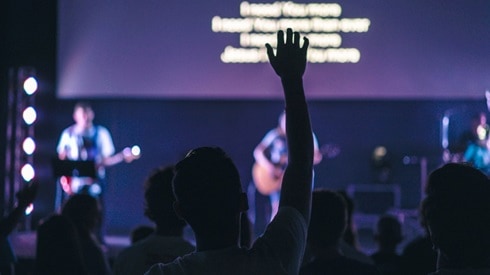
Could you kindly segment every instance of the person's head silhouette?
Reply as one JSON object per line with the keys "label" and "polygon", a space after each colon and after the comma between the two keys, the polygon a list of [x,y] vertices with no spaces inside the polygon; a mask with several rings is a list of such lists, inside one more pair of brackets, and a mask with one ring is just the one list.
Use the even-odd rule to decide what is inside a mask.
{"label": "person's head silhouette", "polygon": [[186,220],[195,232],[197,241],[202,236],[207,236],[219,242],[234,239],[239,232],[239,223],[240,213],[248,209],[246,195],[242,191],[240,179],[237,169],[233,162],[221,148],[201,147],[189,152],[183,160],[176,164],[173,185],[176,199],[175,208],[177,213]]}
{"label": "person's head silhouette", "polygon": [[172,186],[172,181],[174,174],[174,166],[168,166],[155,169],[145,181],[145,190],[144,194],[145,198],[145,215],[157,225],[156,233],[162,235],[175,235],[180,236],[182,235],[182,231],[186,224],[183,220],[178,217],[174,211],[173,206],[175,199]]}
{"label": "person's head silhouette", "polygon": [[450,163],[432,172],[429,177],[426,191],[427,196],[422,203],[421,207],[424,223],[427,227],[435,249],[439,252],[438,267],[451,268],[475,268],[490,267],[490,239],[487,234],[490,230],[490,182],[486,175],[471,166],[464,164]]}

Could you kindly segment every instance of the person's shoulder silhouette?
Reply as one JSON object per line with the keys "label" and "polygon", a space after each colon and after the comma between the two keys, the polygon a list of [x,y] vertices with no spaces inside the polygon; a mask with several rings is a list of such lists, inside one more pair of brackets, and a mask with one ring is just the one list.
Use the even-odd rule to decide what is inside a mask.
{"label": "person's shoulder silhouette", "polygon": [[490,204],[488,199],[490,195],[490,182],[486,175],[477,169],[465,164],[449,163],[435,170],[429,175],[426,192],[426,197],[422,203],[421,210],[424,222],[428,228],[432,242],[438,254],[437,270],[461,270],[470,269],[490,272],[490,239],[487,234],[490,230]]}

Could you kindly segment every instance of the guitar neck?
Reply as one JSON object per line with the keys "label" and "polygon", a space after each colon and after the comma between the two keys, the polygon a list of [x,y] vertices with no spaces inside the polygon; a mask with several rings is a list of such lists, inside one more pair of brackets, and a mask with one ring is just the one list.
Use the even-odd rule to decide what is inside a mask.
{"label": "guitar neck", "polygon": [[102,162],[102,165],[106,167],[115,165],[120,163],[124,161],[124,155],[123,151],[121,151],[111,156],[104,158]]}
{"label": "guitar neck", "polygon": [[136,145],[131,148],[127,147],[125,148],[121,151],[109,157],[104,158],[102,162],[103,167],[104,166],[111,166],[115,165],[124,161],[127,162],[131,162],[139,158],[141,152],[139,146]]}

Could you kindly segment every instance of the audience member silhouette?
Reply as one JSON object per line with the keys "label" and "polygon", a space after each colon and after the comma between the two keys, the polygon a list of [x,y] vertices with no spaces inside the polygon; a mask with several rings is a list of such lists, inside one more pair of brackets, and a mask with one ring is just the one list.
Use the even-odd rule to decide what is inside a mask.
{"label": "audience member silhouette", "polygon": [[59,215],[53,215],[40,224],[37,230],[36,261],[35,273],[40,275],[49,274],[61,274],[87,275],[89,274],[83,258],[80,239],[73,223],[66,217]]}
{"label": "audience member silhouette", "polygon": [[414,239],[408,243],[404,248],[402,253],[403,265],[403,269],[405,274],[410,275],[425,275],[436,270],[437,256],[437,252],[433,249],[433,245],[428,232],[422,236],[419,236]]}
{"label": "audience member silhouette", "polygon": [[332,191],[324,189],[318,189],[313,192],[311,218],[308,233],[308,246],[309,259],[306,259],[305,263],[301,269],[300,274],[304,275],[315,274],[325,274],[360,275],[379,274],[377,269],[371,265],[345,257],[339,249],[339,245],[346,227],[347,216],[345,200],[339,195]]}
{"label": "audience member silhouette", "polygon": [[427,226],[421,214],[421,209],[419,209],[419,218],[421,227],[425,230],[424,234],[416,237],[405,245],[402,252],[403,266],[404,274],[411,275],[425,275],[435,271],[437,262],[437,252],[433,248],[433,246]]}
{"label": "audience member silhouette", "polygon": [[339,247],[343,255],[347,257],[367,264],[374,265],[374,262],[371,257],[370,257],[361,251],[360,246],[358,239],[358,234],[356,226],[353,218],[354,208],[354,201],[344,190],[338,192],[338,194],[343,197],[346,203],[347,215],[347,225],[345,231],[341,240],[339,244]]}
{"label": "audience member silhouette", "polygon": [[359,246],[357,229],[354,222],[353,218],[354,208],[354,202],[352,198],[344,191],[339,191],[338,194],[342,196],[344,199],[346,203],[347,211],[347,226],[342,238],[345,242],[346,243],[350,245],[354,248],[358,250],[359,250]]}
{"label": "audience member silhouette", "polygon": [[252,231],[252,224],[247,214],[243,213],[241,216],[240,227],[241,227],[240,232],[240,246],[244,248],[250,248],[252,244],[252,240],[253,236]]}
{"label": "audience member silhouette", "polygon": [[102,248],[95,235],[95,231],[101,220],[101,211],[99,203],[97,199],[87,194],[76,194],[69,198],[63,207],[62,211],[62,215],[67,218],[72,222],[79,237],[81,246],[83,259],[86,267],[89,274],[110,274],[111,272],[107,258]]}
{"label": "audience member silhouette", "polygon": [[372,256],[376,266],[383,275],[394,275],[401,274],[403,268],[402,265],[402,258],[397,252],[397,247],[403,239],[401,225],[396,217],[385,215],[378,220],[374,237],[375,240],[378,245],[378,249]]}
{"label": "audience member silhouette", "polygon": [[156,224],[155,233],[132,245],[121,252],[116,259],[114,266],[114,274],[142,274],[148,270],[151,266],[157,263],[167,263],[172,261],[179,256],[185,255],[194,251],[194,246],[183,238],[183,229],[187,224],[174,213],[173,206],[175,199],[172,188],[172,181],[174,174],[174,166],[169,166],[162,168],[156,169],[148,178],[145,183],[145,215]]}
{"label": "audience member silhouette", "polygon": [[130,234],[130,238],[131,244],[133,244],[146,238],[155,233],[155,228],[151,227],[152,226],[140,225],[133,229]]}
{"label": "audience member silhouette", "polygon": [[282,30],[278,32],[277,54],[268,43],[267,52],[272,66],[281,79],[284,88],[288,145],[288,164],[282,182],[282,191],[278,212],[262,236],[257,239],[250,249],[239,248],[240,214],[248,209],[246,194],[242,192],[242,188],[238,171],[233,162],[221,148],[203,147],[192,150],[176,166],[176,172],[173,183],[176,198],[175,209],[190,225],[196,236],[197,251],[177,259],[170,264],[159,264],[152,267],[147,274],[298,274],[306,241],[307,225],[309,221],[312,179],[313,144],[312,133],[302,82],[302,76],[305,70],[308,39],[304,38],[304,45],[300,47],[300,33],[287,29],[285,42]]}
{"label": "audience member silhouette", "polygon": [[9,240],[9,236],[24,216],[26,208],[33,202],[37,194],[38,183],[34,182],[21,189],[16,195],[17,203],[15,207],[7,216],[0,220],[0,274],[4,275],[15,274],[15,264],[17,260]]}
{"label": "audience member silhouette", "polygon": [[468,165],[462,164],[450,163],[432,172],[429,176],[427,186],[426,197],[422,203],[421,210],[424,221],[427,226],[434,247],[438,254],[437,268],[434,274],[490,274],[490,240],[489,236],[490,228],[490,181],[482,172]]}

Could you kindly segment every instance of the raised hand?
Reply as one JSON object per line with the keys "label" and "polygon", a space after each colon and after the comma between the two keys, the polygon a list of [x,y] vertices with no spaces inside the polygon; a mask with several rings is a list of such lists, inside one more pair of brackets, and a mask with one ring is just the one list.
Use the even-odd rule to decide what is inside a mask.
{"label": "raised hand", "polygon": [[277,75],[280,76],[284,92],[286,119],[286,131],[288,151],[288,163],[282,179],[282,185],[280,203],[279,208],[286,207],[292,207],[300,212],[308,223],[310,214],[312,181],[313,159],[313,143],[312,132],[302,79],[306,66],[306,62],[307,50],[309,43],[308,39],[304,38],[303,46],[300,46],[300,34],[288,28],[286,32],[286,39],[284,42],[284,32],[279,31],[277,38],[277,51],[275,54],[270,44],[266,44],[268,56],[271,64]]}
{"label": "raised hand", "polygon": [[277,75],[279,75],[281,78],[302,77],[306,67],[306,57],[309,40],[305,37],[303,38],[304,42],[302,47],[300,47],[300,37],[299,32],[294,32],[289,27],[286,32],[286,42],[284,42],[284,31],[279,31],[277,35],[277,51],[275,55],[273,50],[270,44],[266,43],[267,52],[269,60]]}

